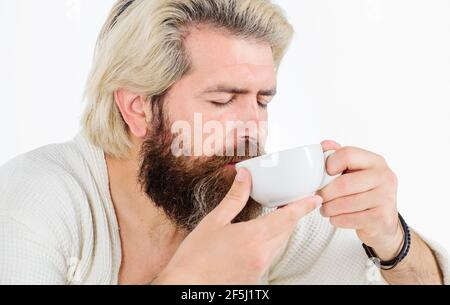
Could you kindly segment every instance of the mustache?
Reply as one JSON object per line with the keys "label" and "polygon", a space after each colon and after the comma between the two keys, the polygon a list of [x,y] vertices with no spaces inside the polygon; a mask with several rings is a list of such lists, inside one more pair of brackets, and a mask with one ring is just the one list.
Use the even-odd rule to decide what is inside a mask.
{"label": "mustache", "polygon": [[223,168],[227,165],[241,162],[264,154],[264,151],[259,143],[254,141],[249,140],[245,140],[234,147],[227,151],[233,151],[233,155],[228,155],[222,156],[214,155],[209,157],[205,156],[193,158],[184,156],[175,157],[173,158],[177,158],[177,162],[181,162],[185,164],[190,160],[193,168],[195,168],[197,172],[201,168],[205,169],[202,174],[207,174],[219,170]]}

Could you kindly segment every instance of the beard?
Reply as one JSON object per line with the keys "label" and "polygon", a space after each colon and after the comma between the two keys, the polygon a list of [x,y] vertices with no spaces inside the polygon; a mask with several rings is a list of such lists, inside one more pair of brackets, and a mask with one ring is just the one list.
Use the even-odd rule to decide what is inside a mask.
{"label": "beard", "polygon": [[[248,140],[241,142],[233,149],[234,153],[230,156],[195,157],[185,156],[176,156],[172,153],[171,146],[175,136],[171,133],[168,122],[160,122],[156,128],[149,129],[149,134],[143,144],[140,153],[141,163],[139,173],[139,182],[142,189],[158,208],[180,229],[190,232],[198,225],[203,218],[219,205],[232,186],[236,174],[235,170],[227,165],[245,160],[255,156],[249,154],[256,152],[260,156],[262,152],[259,144]],[[242,211],[233,219],[232,223],[247,221],[256,218],[262,211],[262,206],[250,197]]]}

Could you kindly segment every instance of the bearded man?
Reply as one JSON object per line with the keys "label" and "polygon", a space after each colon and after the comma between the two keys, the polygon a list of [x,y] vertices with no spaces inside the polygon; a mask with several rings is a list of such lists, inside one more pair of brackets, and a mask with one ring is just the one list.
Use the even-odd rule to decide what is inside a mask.
{"label": "bearded man", "polygon": [[[397,179],[381,156],[356,147],[341,147],[333,141],[323,141],[323,150],[337,150],[327,161],[327,170],[330,175],[345,172],[317,194],[277,209],[265,210],[249,196],[251,187],[251,174],[243,168],[236,174],[235,163],[264,153],[265,127],[268,117],[267,107],[276,93],[276,76],[278,67],[291,39],[293,30],[279,7],[265,0],[118,0],[114,6],[99,36],[92,69],[86,88],[87,104],[80,133],[70,142],[46,146],[17,157],[0,168],[0,283],[25,284],[314,284],[428,283],[437,284],[450,281],[446,254],[439,246],[427,241],[413,230],[407,230],[397,210],[396,199]],[[178,129],[179,122],[194,127],[200,114],[204,124],[211,122],[223,128]],[[368,258],[361,243],[373,250],[380,262],[388,262],[376,266]],[[381,267],[381,277],[375,280],[370,269]],[[249,124],[252,128],[237,128],[238,122]]]}

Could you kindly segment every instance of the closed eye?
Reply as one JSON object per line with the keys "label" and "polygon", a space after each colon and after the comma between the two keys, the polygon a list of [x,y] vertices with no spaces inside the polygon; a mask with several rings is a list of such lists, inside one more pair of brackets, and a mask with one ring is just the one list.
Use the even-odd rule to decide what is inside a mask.
{"label": "closed eye", "polygon": [[210,101],[211,103],[217,107],[225,107],[231,105],[235,100],[233,97],[232,99],[225,101]]}
{"label": "closed eye", "polygon": [[258,104],[261,108],[266,109],[269,103],[270,102],[264,101],[258,101]]}
{"label": "closed eye", "polygon": [[268,107],[268,104],[272,102],[273,98],[273,96],[260,96],[258,100],[258,104],[261,108],[265,108],[264,109]]}
{"label": "closed eye", "polygon": [[[233,103],[235,102],[235,98],[232,98],[232,99],[224,101],[213,101],[215,100],[208,101],[215,106],[220,108],[229,106]],[[258,100],[258,106],[261,108],[266,109],[270,101],[262,100]]]}

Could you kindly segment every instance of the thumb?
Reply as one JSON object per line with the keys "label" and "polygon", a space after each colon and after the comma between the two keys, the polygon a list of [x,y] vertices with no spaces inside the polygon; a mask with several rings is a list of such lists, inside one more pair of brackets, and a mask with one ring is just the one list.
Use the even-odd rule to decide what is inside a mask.
{"label": "thumb", "polygon": [[323,151],[334,150],[339,150],[341,147],[342,146],[338,143],[334,141],[330,140],[325,140],[321,142],[321,143],[323,150]]}
{"label": "thumb", "polygon": [[240,168],[231,187],[229,191],[219,205],[210,213],[210,217],[216,221],[222,224],[226,224],[231,222],[242,210],[245,206],[249,198],[251,189],[251,176],[248,170],[244,168]]}

